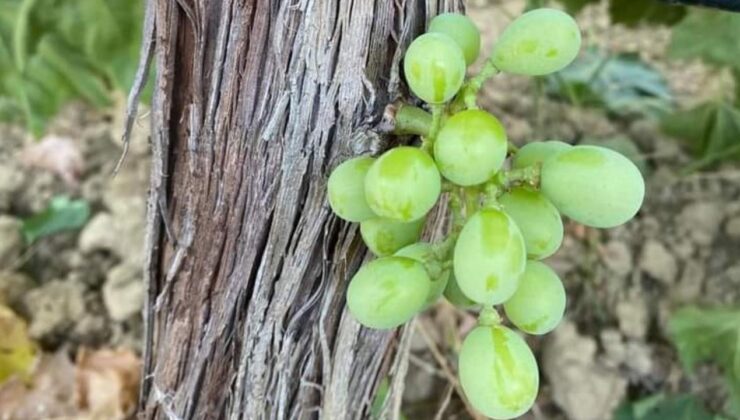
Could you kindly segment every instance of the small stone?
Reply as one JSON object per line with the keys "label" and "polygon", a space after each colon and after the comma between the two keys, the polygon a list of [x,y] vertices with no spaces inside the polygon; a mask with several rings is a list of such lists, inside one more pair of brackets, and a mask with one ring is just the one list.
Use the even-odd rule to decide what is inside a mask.
{"label": "small stone", "polygon": [[639,293],[631,293],[631,296],[619,302],[616,306],[616,315],[618,319],[619,329],[628,337],[640,339],[645,337],[647,333],[649,322],[649,315],[647,305]]}
{"label": "small stone", "polygon": [[82,285],[75,283],[55,280],[29,292],[25,295],[24,303],[31,318],[29,333],[33,338],[40,339],[55,335],[60,335],[66,332],[85,313],[85,306]]}
{"label": "small stone", "polygon": [[24,274],[15,272],[4,271],[0,271],[0,302],[4,302],[12,306],[14,306],[18,304],[25,293],[33,287],[33,280]]}
{"label": "small stone", "polygon": [[688,205],[683,209],[677,218],[676,223],[678,227],[686,230],[694,241],[700,245],[707,246],[713,242],[718,232],[723,219],[724,212],[720,203],[699,201]]}
{"label": "small stone", "polygon": [[675,301],[683,303],[694,302],[701,292],[704,276],[705,278],[705,267],[700,263],[695,260],[687,260],[680,279],[677,285],[671,291],[672,296]]}
{"label": "small stone", "polygon": [[19,168],[15,166],[12,162],[0,162],[0,212],[8,211],[13,203],[13,197],[15,193],[23,184],[23,176],[24,172]]}
{"label": "small stone", "polygon": [[683,260],[690,258],[694,254],[695,248],[693,242],[686,240],[675,240],[673,241],[668,241],[671,245],[671,250],[678,258]]}
{"label": "small stone", "polygon": [[740,238],[740,216],[736,216],[728,221],[725,227],[725,233],[730,237],[735,239]]}
{"label": "small stone", "polygon": [[678,268],[675,258],[662,243],[654,240],[649,240],[643,247],[640,262],[640,268],[648,274],[662,283],[666,285],[672,284],[677,276]]}
{"label": "small stone", "polygon": [[622,275],[626,275],[630,273],[633,266],[630,248],[625,242],[619,241],[611,241],[603,247],[602,258],[606,266],[617,274]]}
{"label": "small stone", "polygon": [[22,233],[22,222],[18,219],[5,215],[0,215],[0,270],[4,269],[7,270],[15,268],[12,266],[17,264],[24,247],[25,243]]}
{"label": "small stone", "polygon": [[552,396],[554,401],[565,413],[567,418],[574,420],[592,420],[609,418],[626,393],[627,382],[617,370],[595,360],[597,344],[593,338],[579,335],[573,322],[565,320],[548,338],[544,346],[542,362],[543,371],[552,387]]}
{"label": "small stone", "polygon": [[625,357],[624,361],[627,368],[639,378],[646,377],[650,375],[653,369],[652,349],[645,342],[641,341],[629,340],[625,346]]}
{"label": "small stone", "polygon": [[103,300],[108,313],[111,319],[118,321],[123,321],[136,314],[142,310],[145,292],[141,268],[133,266],[124,263],[115,267],[108,273],[107,278],[102,290]]}
{"label": "small stone", "polygon": [[605,357],[603,358],[604,364],[612,368],[617,369],[625,360],[626,351],[620,331],[616,329],[605,329],[600,334],[600,340],[605,352]]}

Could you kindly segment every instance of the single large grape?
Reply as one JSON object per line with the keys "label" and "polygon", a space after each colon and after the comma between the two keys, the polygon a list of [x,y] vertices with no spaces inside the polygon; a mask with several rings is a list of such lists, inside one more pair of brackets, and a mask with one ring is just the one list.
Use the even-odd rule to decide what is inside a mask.
{"label": "single large grape", "polygon": [[483,183],[492,177],[501,167],[506,157],[507,149],[507,139],[505,131],[499,120],[489,113],[479,110],[467,110],[454,115],[446,121],[439,132],[434,145],[434,154],[439,169],[443,176],[456,184],[463,186],[469,186]]}
{"label": "single large grape", "polygon": [[467,66],[471,64],[478,58],[480,50],[480,32],[473,22],[466,15],[455,13],[445,13],[437,16],[432,19],[427,32],[434,33],[440,33],[446,35],[456,42],[463,52]]}
{"label": "single large grape", "polygon": [[459,375],[462,388],[472,406],[485,415],[494,419],[511,419],[521,416],[531,408],[537,396],[539,385],[539,371],[534,355],[523,339],[513,331],[500,325],[492,326],[484,326],[474,328],[464,340],[459,355]]}
{"label": "single large grape", "polygon": [[526,333],[539,335],[548,333],[558,325],[564,314],[566,303],[566,294],[561,280],[551,268],[539,261],[528,261],[525,271],[520,280],[520,284],[514,295],[504,303],[505,312],[510,321],[518,328]]}
{"label": "single large grape", "polygon": [[454,96],[462,85],[465,76],[466,66],[465,58],[461,49],[455,41],[446,35],[439,33],[427,33],[416,38],[407,49],[404,60],[404,73],[409,86],[415,95],[430,104],[440,104],[446,102]]}
{"label": "single large grape", "polygon": [[394,253],[404,247],[418,241],[425,222],[425,218],[410,222],[400,222],[395,220],[384,218],[374,218],[361,222],[360,229],[363,240],[370,250],[377,256],[386,256]]}
{"label": "single large grape", "polygon": [[493,64],[500,70],[510,73],[534,76],[539,76],[555,72],[570,64],[577,55],[581,44],[581,37],[579,29],[573,18],[564,12],[554,9],[542,8],[533,10],[523,14],[506,27],[495,44],[492,54]]}
{"label": "single large grape", "polygon": [[334,213],[342,219],[352,222],[360,222],[375,217],[365,198],[365,177],[371,166],[375,160],[369,157],[358,157],[347,160],[335,168],[330,175],[327,186],[329,203]]}
{"label": "single large grape", "polygon": [[560,214],[553,204],[540,192],[521,187],[516,187],[505,193],[499,198],[499,202],[502,206],[504,211],[512,218],[519,228],[524,238],[527,254],[530,259],[543,259],[555,253],[562,243],[563,237],[563,224]]}
{"label": "single large grape", "polygon": [[434,206],[440,194],[441,188],[441,177],[432,158],[425,152],[417,148],[411,147],[398,147],[388,151],[379,157],[371,166],[365,178],[365,196],[368,204],[374,213],[380,216],[400,221],[408,222],[420,219]]}
{"label": "single large grape", "polygon": [[353,316],[362,324],[368,327],[379,329],[387,329],[394,328],[410,320],[424,305],[429,294],[430,280],[422,264],[410,258],[393,256],[380,258],[372,261],[361,268],[352,279],[347,290],[347,305]]}
{"label": "single large grape", "polygon": [[444,291],[444,295],[448,302],[461,309],[472,309],[480,305],[466,296],[460,289],[454,274],[451,274]]}
{"label": "single large grape", "polygon": [[443,293],[448,282],[451,272],[449,268],[444,268],[442,262],[438,260],[434,254],[434,250],[431,244],[424,242],[419,242],[405,247],[394,254],[396,255],[411,258],[423,264],[431,281],[429,293],[424,306],[434,305]]}
{"label": "single large grape", "polygon": [[546,160],[560,152],[568,149],[572,147],[571,145],[557,140],[551,140],[553,141],[534,142],[528,143],[521,147],[513,157],[512,166],[514,168],[521,168],[533,165],[538,163],[542,163]]}
{"label": "single large grape", "polygon": [[512,296],[518,285],[519,278],[525,269],[526,257],[525,243],[521,233],[513,219],[503,212],[495,209],[483,209],[471,216],[460,233],[455,247],[453,264],[455,277],[460,288],[467,297],[479,303],[491,305],[502,303]]}
{"label": "single large grape", "polygon": [[541,175],[541,190],[561,213],[585,225],[602,228],[614,227],[624,223],[632,218],[637,213],[643,201],[645,189],[644,182],[639,170],[629,159],[612,150],[596,146],[579,145],[560,153],[543,163]]}

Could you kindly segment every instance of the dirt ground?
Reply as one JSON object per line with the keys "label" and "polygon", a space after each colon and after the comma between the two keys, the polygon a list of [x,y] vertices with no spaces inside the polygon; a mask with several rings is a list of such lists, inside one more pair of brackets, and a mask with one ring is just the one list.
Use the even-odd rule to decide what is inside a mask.
{"label": "dirt ground", "polygon": [[[718,369],[708,364],[692,376],[682,371],[665,329],[670,313],[687,303],[736,304],[740,302],[740,165],[727,165],[707,172],[679,175],[690,159],[675,141],[661,134],[654,120],[610,120],[602,111],[578,108],[547,98],[536,100],[531,79],[501,75],[487,86],[481,105],[501,118],[511,139],[518,144],[550,137],[576,143],[586,138],[606,139],[617,135],[626,136],[638,147],[645,162],[647,188],[646,203],[634,221],[612,230],[594,230],[569,222],[563,248],[547,260],[565,280],[569,301],[564,323],[545,338],[528,339],[536,353],[542,372],[542,387],[534,410],[524,418],[589,420],[608,419],[619,402],[659,392],[690,392],[700,396],[710,408],[721,408],[725,398]],[[141,277],[144,211],[148,179],[145,120],[140,121],[132,152],[118,177],[109,176],[121,151],[118,143],[120,119],[76,105],[67,108],[48,131],[71,142],[83,157],[77,184],[66,182],[50,171],[24,164],[20,157],[33,141],[22,129],[10,126],[0,128],[0,238],[9,238],[0,245],[0,292],[13,308],[30,321],[30,334],[48,350],[89,346],[123,347],[140,350],[142,326],[140,315],[144,289]],[[445,369],[453,370],[462,335],[475,324],[474,314],[462,312],[443,302],[417,319],[403,408],[408,419],[470,419]],[[656,28],[633,30],[609,27],[603,7],[590,7],[580,16],[585,44],[597,43],[613,51],[635,51],[664,72],[679,104],[690,104],[721,89],[720,78],[698,63],[668,63],[662,55],[670,33]],[[44,209],[52,196],[60,193],[84,198],[92,205],[92,218],[82,230],[54,235],[27,249],[16,235],[19,219]],[[468,12],[483,30],[485,52],[506,23],[522,9],[523,1],[473,2]]]}

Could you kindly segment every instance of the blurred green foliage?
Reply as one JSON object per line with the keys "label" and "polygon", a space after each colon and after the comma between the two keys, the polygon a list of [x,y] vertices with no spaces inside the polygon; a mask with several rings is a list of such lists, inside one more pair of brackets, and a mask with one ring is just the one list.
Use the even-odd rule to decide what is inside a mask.
{"label": "blurred green foliage", "polygon": [[136,70],[143,18],[143,1],[136,0],[0,0],[0,119],[24,121],[31,132],[38,136],[43,133],[47,122],[66,101],[79,98],[99,107],[110,105],[110,91],[129,89]]}
{"label": "blurred green foliage", "polygon": [[614,420],[719,420],[723,418],[710,414],[696,397],[691,395],[684,395],[668,396],[664,394],[655,394],[637,401],[627,402],[621,405],[614,414]]}
{"label": "blurred green foliage", "polygon": [[85,225],[89,218],[90,214],[90,208],[88,202],[84,200],[72,200],[66,196],[56,196],[51,201],[45,210],[39,213],[33,215],[23,220],[22,231],[27,243],[30,244],[43,237],[52,235],[59,232],[78,229]]}
{"label": "blurred green foliage", "polygon": [[[633,26],[644,23],[654,23],[671,25],[681,20],[686,14],[686,8],[682,6],[672,5],[666,4],[659,1],[647,0],[609,0],[609,12],[612,23]],[[599,2],[602,0],[557,0],[563,4],[569,13],[574,14],[578,12],[589,4]]]}
{"label": "blurred green foliage", "polygon": [[572,104],[602,107],[611,113],[622,116],[633,115],[662,115],[673,109],[673,100],[666,81],[662,74],[643,61],[635,54],[611,54],[593,47],[584,50],[573,63],[561,71],[547,77],[547,91],[570,100]]}
{"label": "blurred green foliage", "polygon": [[699,362],[713,361],[719,364],[723,369],[730,393],[728,412],[736,418],[740,418],[740,309],[730,308],[701,309],[693,306],[689,306],[681,309],[672,316],[669,323],[669,331],[682,363],[687,371],[691,372]]}

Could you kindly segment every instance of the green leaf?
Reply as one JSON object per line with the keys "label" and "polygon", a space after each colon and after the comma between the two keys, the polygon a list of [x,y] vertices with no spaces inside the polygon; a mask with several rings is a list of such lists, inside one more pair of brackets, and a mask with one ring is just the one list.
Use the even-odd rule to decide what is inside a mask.
{"label": "green leaf", "polygon": [[614,420],[705,420],[715,419],[719,420],[719,417],[714,416],[706,410],[702,404],[695,396],[689,395],[685,395],[667,396],[663,394],[656,394],[634,402],[627,402],[621,405],[614,413]]}
{"label": "green leaf", "polygon": [[725,101],[716,101],[702,104],[694,108],[667,115],[662,119],[662,127],[664,132],[686,143],[699,160],[693,164],[691,169],[698,169],[723,160],[740,158],[740,111],[729,103]]}
{"label": "green leaf", "polygon": [[577,105],[586,105],[602,107],[612,113],[619,115],[641,114],[659,116],[672,109],[673,99],[664,77],[657,71],[633,54],[610,55],[593,47],[585,50],[572,64],[556,74],[547,77],[547,89],[549,93],[568,98]]}
{"label": "green leaf", "polygon": [[57,196],[52,199],[48,207],[43,211],[23,220],[23,234],[28,244],[32,243],[40,238],[64,231],[78,229],[86,223],[90,215],[90,211],[89,204],[83,200],[71,200],[65,196]]}
{"label": "green leaf", "polygon": [[[384,378],[379,385],[372,403],[370,410],[370,418],[375,420],[380,418],[381,411],[385,402],[388,397],[389,389],[389,383],[387,378]],[[399,420],[407,420],[406,416],[401,413],[399,416]]]}
{"label": "green leaf", "polygon": [[668,56],[674,58],[689,59],[698,58],[715,65],[732,67],[740,70],[740,43],[738,37],[740,33],[740,14],[711,10],[696,9],[678,25],[673,28],[672,36],[668,49]]}
{"label": "green leaf", "polygon": [[714,361],[722,367],[732,395],[730,402],[730,408],[736,415],[740,414],[738,403],[740,399],[740,309],[730,308],[701,309],[691,306],[683,308],[672,315],[668,327],[670,336],[676,347],[682,363],[687,371],[692,371],[698,363],[706,361]]}
{"label": "green leaf", "polygon": [[598,3],[600,0],[559,0],[565,7],[566,11],[570,14],[575,14],[582,10],[586,5],[593,3]]}
{"label": "green leaf", "polygon": [[671,5],[655,0],[610,0],[609,9],[610,18],[613,23],[620,23],[629,26],[635,26],[642,23],[647,23],[672,25],[682,20],[686,14],[686,8],[682,6]]}

